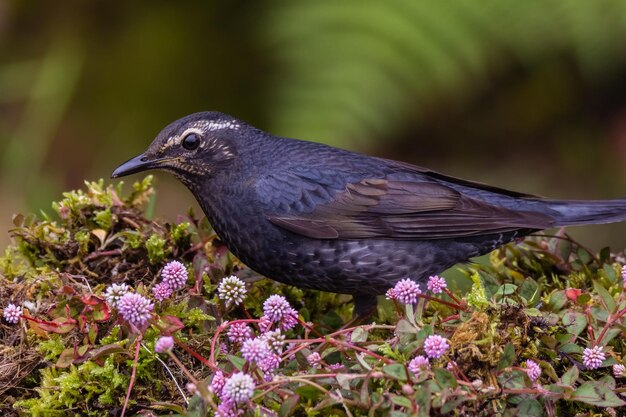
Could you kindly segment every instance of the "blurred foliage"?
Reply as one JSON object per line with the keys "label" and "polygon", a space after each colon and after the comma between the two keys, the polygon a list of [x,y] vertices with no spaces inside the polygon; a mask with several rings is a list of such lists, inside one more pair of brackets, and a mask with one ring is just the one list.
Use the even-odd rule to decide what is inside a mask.
{"label": "blurred foliage", "polygon": [[355,140],[373,140],[401,130],[411,123],[425,123],[424,107],[436,97],[445,96],[457,101],[488,86],[490,73],[514,62],[530,70],[551,56],[562,54],[571,59],[588,81],[598,80],[625,64],[624,43],[626,36],[626,3],[619,1],[558,0],[546,3],[535,1],[518,2],[457,0],[448,2],[400,0],[389,2],[375,2],[322,0],[314,2],[273,2],[261,30],[278,62],[278,74],[290,74],[273,84],[275,93],[272,102],[274,125],[281,129],[287,129],[298,137],[321,137],[328,141]]}
{"label": "blurred foliage", "polygon": [[[488,0],[358,2],[249,0],[219,1],[58,2],[7,0],[0,3],[0,224],[6,231],[12,214],[26,209],[42,209],[60,190],[81,185],[83,178],[107,176],[118,163],[140,152],[166,123],[191,112],[213,109],[233,114],[273,133],[325,142],[432,167],[437,170],[524,191],[566,198],[603,198],[623,196],[626,185],[626,127],[626,7],[622,0],[571,0],[512,2]],[[191,196],[165,175],[156,212],[171,218],[192,202]],[[625,228],[595,228],[584,239],[594,244],[621,243]],[[2,232],[0,244],[9,238]]]}

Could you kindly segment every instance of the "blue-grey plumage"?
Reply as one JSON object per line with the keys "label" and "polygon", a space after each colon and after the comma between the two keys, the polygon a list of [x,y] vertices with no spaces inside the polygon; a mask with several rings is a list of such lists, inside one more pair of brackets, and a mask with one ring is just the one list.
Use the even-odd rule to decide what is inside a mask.
{"label": "blue-grey plumage", "polygon": [[143,154],[122,165],[113,173],[114,177],[151,169],[169,170],[192,191],[215,230],[234,254],[251,268],[273,279],[296,286],[355,295],[361,312],[375,295],[383,293],[401,279],[409,277],[419,282],[457,263],[488,252],[514,239],[542,229],[558,226],[615,222],[626,220],[626,200],[592,201],[568,201],[550,200],[450,177],[418,166],[364,155],[316,143],[273,136],[225,114],[212,111],[189,115],[167,126]]}

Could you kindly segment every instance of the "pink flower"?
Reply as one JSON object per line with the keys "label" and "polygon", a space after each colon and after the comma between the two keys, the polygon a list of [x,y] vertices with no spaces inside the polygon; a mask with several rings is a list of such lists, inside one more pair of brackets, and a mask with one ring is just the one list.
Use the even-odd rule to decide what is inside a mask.
{"label": "pink flower", "polygon": [[209,390],[213,392],[217,395],[220,396],[225,383],[225,378],[223,373],[221,370],[217,370],[219,371],[216,371],[213,377],[209,386]]}
{"label": "pink flower", "polygon": [[169,336],[165,336],[161,337],[156,341],[154,349],[156,353],[164,353],[172,350],[172,349],[174,345],[174,341],[173,337]]}
{"label": "pink flower", "polygon": [[238,305],[242,303],[245,297],[247,291],[244,282],[235,276],[231,276],[222,279],[218,287],[218,298],[226,301],[226,305],[228,306],[231,304]]}
{"label": "pink flower", "polygon": [[534,361],[529,359],[525,362],[527,375],[533,382],[537,380],[540,376],[542,371],[541,370],[540,366]]}
{"label": "pink flower", "polygon": [[298,322],[298,312],[292,308],[287,300],[282,296],[274,294],[266,299],[263,305],[263,310],[264,314],[261,320],[268,320],[272,322],[277,323],[282,330],[288,330],[294,327]]}
{"label": "pink flower", "polygon": [[273,379],[274,373],[280,365],[281,359],[279,355],[275,353],[271,353],[271,354],[265,357],[259,364],[260,369],[263,371],[264,379],[269,382]]}
{"label": "pink flower", "polygon": [[454,361],[449,361],[446,366],[446,369],[451,372],[453,372],[458,366],[456,362]]}
{"label": "pink flower", "polygon": [[185,266],[181,263],[177,261],[171,261],[165,265],[161,273],[163,280],[173,291],[181,289],[185,287],[188,277],[188,272]]}
{"label": "pink flower", "polygon": [[292,308],[290,308],[283,318],[283,320],[279,322],[279,328],[285,331],[289,330],[295,327],[298,323],[298,312]]}
{"label": "pink flower", "polygon": [[429,277],[429,279],[427,285],[428,290],[432,291],[434,294],[438,294],[443,292],[443,289],[447,288],[447,284],[445,279],[436,275]]}
{"label": "pink flower", "polygon": [[617,378],[621,378],[625,376],[626,374],[626,369],[625,365],[621,364],[615,364],[617,365],[613,365],[612,369],[614,377]]}
{"label": "pink flower", "polygon": [[270,331],[263,333],[260,337],[267,342],[270,347],[274,352],[279,354],[282,353],[283,347],[284,345],[285,335],[281,334],[280,330],[276,330],[274,331]]}
{"label": "pink flower", "polygon": [[408,367],[410,371],[417,375],[418,374],[423,370],[428,370],[430,369],[430,365],[429,360],[428,358],[422,355],[418,355],[410,361]]}
{"label": "pink flower", "polygon": [[117,308],[123,319],[136,327],[141,327],[147,324],[154,306],[149,300],[137,293],[128,293],[122,296],[118,302]]}
{"label": "pink flower", "polygon": [[319,353],[317,352],[313,352],[307,356],[307,360],[310,366],[314,367],[315,368],[319,368],[322,359]]}
{"label": "pink flower", "polygon": [[334,364],[329,364],[328,367],[329,370],[333,371],[333,372],[341,369],[345,367],[344,366],[342,363],[332,363]]}
{"label": "pink flower", "polygon": [[624,265],[621,270],[621,273],[623,281],[623,286],[626,290],[626,265]]}
{"label": "pink flower", "polygon": [[591,348],[585,348],[583,352],[582,359],[583,364],[589,369],[597,369],[602,365],[602,361],[606,359],[605,355],[602,351],[602,347],[599,346],[595,346]]}
{"label": "pink flower", "polygon": [[7,305],[4,310],[3,315],[4,319],[9,323],[14,324],[18,323],[20,318],[22,314],[22,307],[11,303]]}
{"label": "pink flower", "polygon": [[266,316],[274,322],[277,322],[283,319],[283,317],[287,314],[291,307],[288,301],[282,296],[274,294],[266,299],[263,305],[263,311],[265,316]]}
{"label": "pink flower", "polygon": [[161,302],[171,296],[173,292],[166,281],[164,281],[160,283],[155,285],[152,289],[154,297],[157,301]]}
{"label": "pink flower", "polygon": [[387,300],[393,300],[396,298],[394,290],[394,288],[390,288],[386,291],[385,296]]}
{"label": "pink flower", "polygon": [[398,282],[393,288],[393,297],[401,303],[406,304],[416,304],[418,296],[421,292],[418,284],[414,281],[410,279],[403,279]]}
{"label": "pink flower", "polygon": [[449,348],[449,345],[446,339],[438,335],[432,335],[427,337],[424,343],[424,349],[428,357],[433,359],[441,357]]}
{"label": "pink flower", "polygon": [[268,317],[264,315],[263,317],[262,315],[258,324],[260,331],[263,333],[267,332],[272,327],[273,321]]}
{"label": "pink flower", "polygon": [[216,413],[216,417],[238,417],[240,414],[237,409],[234,401],[230,399],[226,399],[221,402],[218,407]]}
{"label": "pink flower", "polygon": [[234,323],[229,326],[227,333],[228,338],[231,342],[238,343],[243,343],[246,339],[250,339],[252,336],[252,331],[249,326],[245,323]]}
{"label": "pink flower", "polygon": [[227,379],[222,390],[221,400],[225,402],[232,401],[237,404],[248,401],[254,393],[255,385],[253,378],[249,375],[241,372],[237,372]]}
{"label": "pink flower", "polygon": [[251,362],[254,362],[259,364],[268,356],[272,353],[270,348],[266,341],[260,338],[256,338],[254,339],[249,339],[244,341],[241,350],[242,357]]}
{"label": "pink flower", "polygon": [[104,295],[107,302],[111,307],[116,308],[118,303],[122,296],[129,292],[130,292],[130,288],[126,283],[118,284],[113,283],[106,290]]}

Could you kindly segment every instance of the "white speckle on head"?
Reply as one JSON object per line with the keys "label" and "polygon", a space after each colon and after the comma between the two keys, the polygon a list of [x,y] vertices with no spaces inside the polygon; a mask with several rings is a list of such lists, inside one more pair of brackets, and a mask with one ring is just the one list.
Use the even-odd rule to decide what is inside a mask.
{"label": "white speckle on head", "polygon": [[237,130],[241,127],[238,123],[233,120],[222,120],[220,121],[201,121],[195,122],[193,126],[208,131],[224,130],[225,129]]}
{"label": "white speckle on head", "polygon": [[208,126],[207,125],[207,129],[212,131],[217,130],[227,129],[238,130],[240,127],[240,125],[233,121],[223,121],[219,122],[210,122]]}
{"label": "white speckle on head", "polygon": [[[167,139],[161,149],[164,151],[170,147],[180,145],[181,141],[189,134],[194,133],[203,136],[204,133],[208,131],[212,132],[215,131],[228,129],[233,130],[237,130],[240,128],[240,124],[233,120],[210,121],[200,120],[188,125],[190,126],[179,135],[173,136]],[[228,148],[215,142],[216,141],[210,140],[207,148],[222,152],[227,156],[233,156],[233,155]],[[199,146],[203,147],[207,147],[206,141]]]}

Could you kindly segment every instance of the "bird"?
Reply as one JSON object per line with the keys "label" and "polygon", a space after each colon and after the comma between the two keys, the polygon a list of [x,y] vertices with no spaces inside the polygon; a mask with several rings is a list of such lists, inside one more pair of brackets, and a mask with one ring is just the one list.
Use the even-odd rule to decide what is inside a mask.
{"label": "bird", "polygon": [[376,296],[384,294],[400,280],[408,278],[420,283],[454,265],[489,252],[507,243],[544,229],[564,226],[618,222],[626,220],[626,199],[602,200],[556,200],[508,190],[450,176],[409,163],[365,155],[314,142],[275,136],[234,117],[218,112],[199,112],[181,118],[165,127],[143,153],[121,164],[110,176],[116,178],[153,169],[169,171],[192,192],[217,234],[235,256],[253,270],[274,280],[297,287],[353,295],[355,315],[364,314],[376,305]]}

